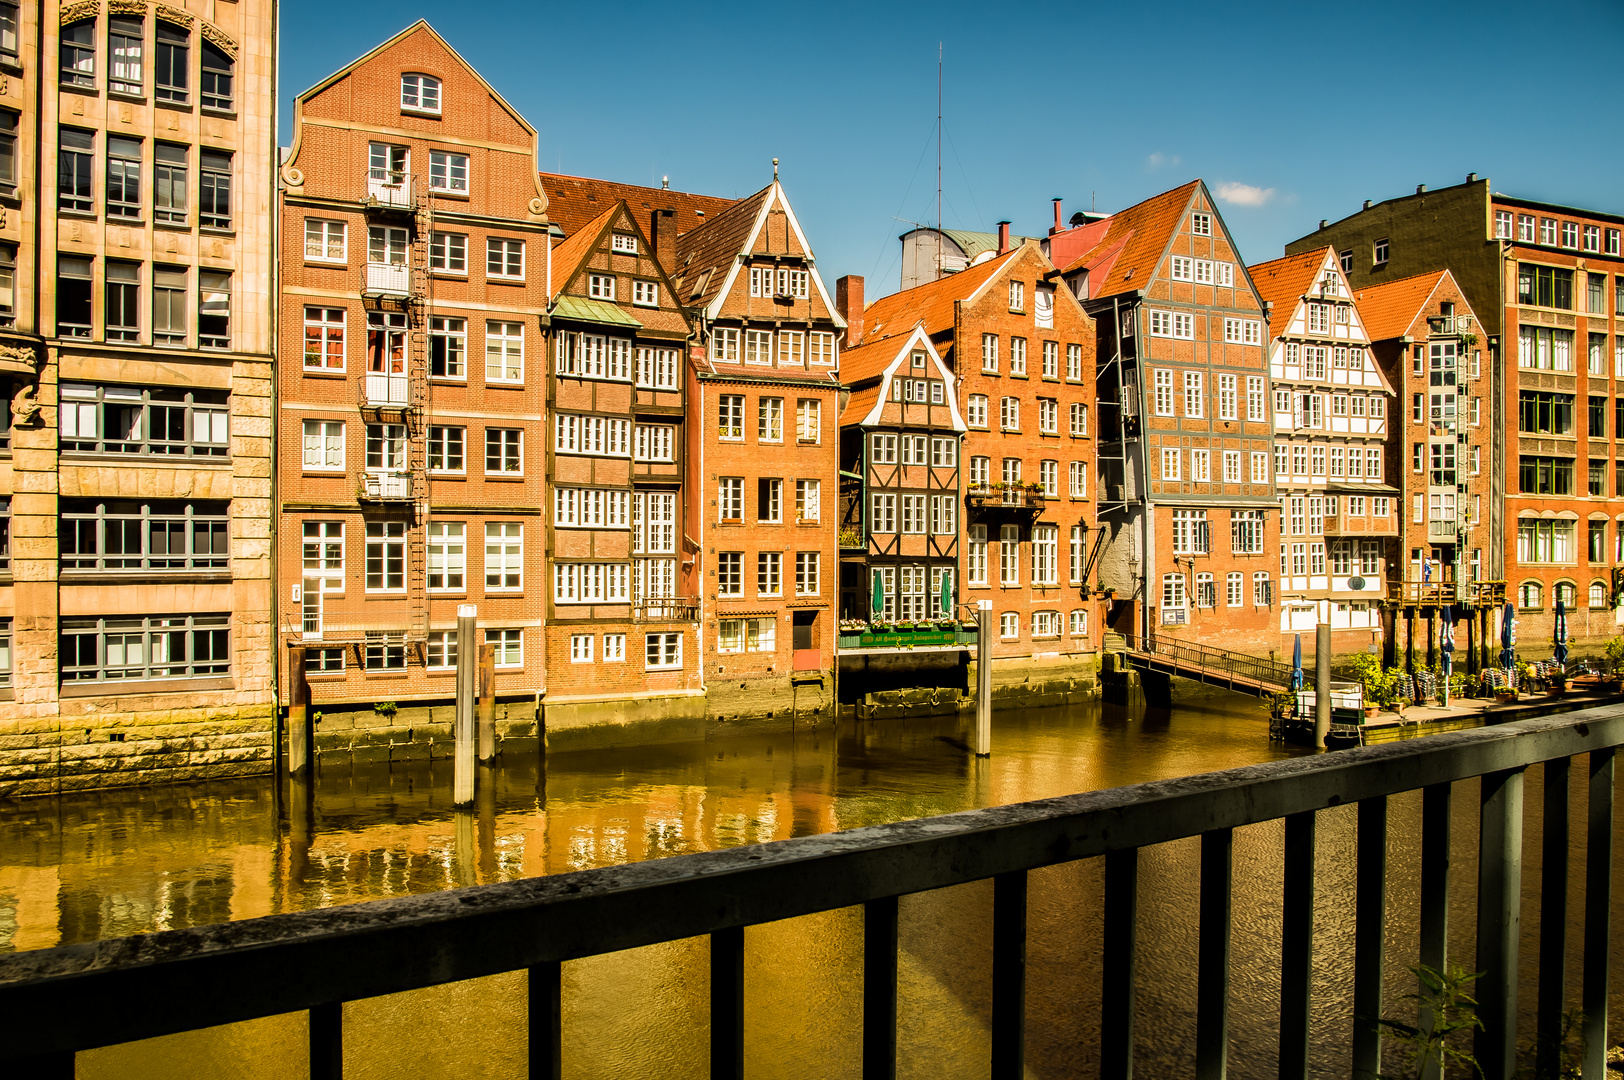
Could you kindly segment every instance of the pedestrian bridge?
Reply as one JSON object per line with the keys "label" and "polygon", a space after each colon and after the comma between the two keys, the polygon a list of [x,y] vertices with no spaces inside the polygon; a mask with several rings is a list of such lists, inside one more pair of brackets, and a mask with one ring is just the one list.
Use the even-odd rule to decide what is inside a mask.
{"label": "pedestrian bridge", "polygon": [[[1260,697],[1286,691],[1291,685],[1292,665],[1270,659],[1170,638],[1123,636],[1124,647],[1129,665],[1141,671],[1172,675]],[[1312,682],[1312,671],[1307,678]]]}
{"label": "pedestrian bridge", "polygon": [[[746,927],[860,905],[863,911],[860,1036],[863,1077],[895,1077],[899,1018],[898,901],[901,896],[991,880],[991,926],[939,926],[935,934],[990,937],[992,1077],[1021,1077],[1025,1064],[1029,877],[1042,868],[1098,857],[1104,862],[1103,937],[1095,976],[1100,984],[1101,1075],[1116,1080],[1132,1076],[1135,1048],[1159,1034],[1135,1030],[1136,963],[1142,952],[1156,964],[1177,963],[1152,940],[1141,949],[1137,901],[1143,848],[1185,838],[1200,838],[1198,901],[1188,915],[1200,940],[1184,977],[1195,990],[1195,1076],[1222,1078],[1230,1055],[1231,950],[1236,828],[1283,819],[1278,970],[1246,973],[1279,985],[1278,1075],[1306,1078],[1317,969],[1340,944],[1315,941],[1316,832],[1321,809],[1357,805],[1353,888],[1334,900],[1353,910],[1352,993],[1344,1014],[1314,1030],[1348,1032],[1349,1075],[1375,1075],[1381,1061],[1384,962],[1401,947],[1384,939],[1389,879],[1412,874],[1420,880],[1418,931],[1410,961],[1441,971],[1450,963],[1479,973],[1473,992],[1483,1024],[1472,1049],[1487,1080],[1510,1080],[1521,1044],[1559,1048],[1570,997],[1582,1002],[1583,1077],[1605,1077],[1616,746],[1624,742],[1624,705],[1076,795],[598,869],[0,956],[0,1074],[71,1078],[83,1050],[258,1018],[305,1012],[311,1080],[343,1076],[348,1002],[510,972],[523,972],[529,1076],[561,1077],[563,964],[620,950],[707,935],[710,963],[708,998],[711,1076],[744,1077]],[[1534,955],[1522,955],[1523,838],[1525,773],[1542,773],[1541,863],[1538,912],[1576,913],[1540,922]],[[1472,896],[1476,925],[1474,957],[1447,955],[1451,892]],[[1421,791],[1420,849],[1388,838],[1389,799]],[[1518,969],[1538,973],[1538,1010],[1533,1032],[1518,1023]],[[1570,818],[1581,833],[1571,846],[1584,897],[1570,905]],[[1571,786],[1585,788],[1578,817],[1569,814]],[[1555,1057],[1545,1058],[1538,1074],[1558,1075]]]}

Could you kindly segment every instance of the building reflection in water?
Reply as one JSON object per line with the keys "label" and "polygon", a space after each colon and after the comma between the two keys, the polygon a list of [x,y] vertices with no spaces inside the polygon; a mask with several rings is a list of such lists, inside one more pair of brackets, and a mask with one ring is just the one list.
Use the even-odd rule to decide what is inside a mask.
{"label": "building reflection in water", "polygon": [[[557,758],[544,770],[522,761],[484,772],[473,812],[451,811],[449,765],[327,770],[308,791],[291,785],[279,799],[268,781],[108,793],[0,806],[0,949],[26,949],[650,859],[1237,766],[1299,753],[1268,743],[1264,715],[1252,702],[1207,697],[1140,719],[1092,708],[999,715],[992,760],[976,762],[956,721],[902,722]],[[701,1077],[708,1073],[708,949],[696,938],[565,964],[565,1075],[576,1077]],[[856,1077],[860,1072],[862,915],[855,908],[747,929],[747,1069],[752,1077]],[[902,898],[899,1076],[985,1076],[990,1010],[990,882]],[[346,1004],[346,1077],[525,1076],[523,973]],[[1093,860],[1035,872],[1030,897],[1028,1044],[1032,1076],[1085,1076],[1097,1070],[1102,868]],[[1190,840],[1144,850],[1141,873],[1137,1063],[1146,1076],[1193,1072],[1198,842]],[[1236,833],[1231,1076],[1273,1076],[1277,1040],[1281,828],[1267,822]],[[81,1054],[82,1077],[303,1076],[305,1018],[293,1015]],[[1314,1076],[1347,1076],[1355,809],[1341,806],[1319,818]],[[1399,1010],[1416,948],[1419,796],[1395,798],[1391,811],[1387,997]],[[1474,861],[1456,857],[1450,949],[1464,963],[1473,955]],[[1460,853],[1475,847],[1477,785],[1459,785],[1454,825]],[[1525,897],[1524,956],[1536,956],[1537,897]],[[1526,836],[1538,837],[1539,784],[1530,771]],[[1523,979],[1525,1030],[1531,1030],[1534,980]],[[1574,851],[1572,895],[1582,896],[1582,851]],[[1524,881],[1538,882],[1538,844],[1531,846]],[[1575,933],[1569,972],[1579,972]]]}

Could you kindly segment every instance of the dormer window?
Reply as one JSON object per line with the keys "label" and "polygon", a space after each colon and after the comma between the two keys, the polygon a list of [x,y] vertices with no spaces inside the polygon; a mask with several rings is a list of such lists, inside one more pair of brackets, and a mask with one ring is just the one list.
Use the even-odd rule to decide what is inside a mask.
{"label": "dormer window", "polygon": [[612,235],[612,251],[622,253],[637,254],[637,241],[635,236],[618,233]]}
{"label": "dormer window", "polygon": [[423,74],[403,74],[401,85],[401,109],[407,111],[437,115],[441,114],[441,84],[439,79]]}
{"label": "dormer window", "polygon": [[1191,221],[1191,234],[1202,236],[1212,236],[1211,221],[1211,215],[1204,213],[1193,213]]}

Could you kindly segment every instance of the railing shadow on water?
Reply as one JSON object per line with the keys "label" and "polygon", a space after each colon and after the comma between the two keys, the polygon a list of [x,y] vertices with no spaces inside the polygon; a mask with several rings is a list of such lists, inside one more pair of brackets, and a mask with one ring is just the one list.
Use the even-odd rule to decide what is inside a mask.
{"label": "railing shadow on water", "polygon": [[[1517,990],[1525,771],[1543,768],[1541,910],[1566,910],[1570,775],[1587,788],[1582,932],[1583,1069],[1586,1079],[1605,1076],[1615,747],[1624,742],[1624,705],[1175,779],[638,863],[0,956],[0,1071],[9,1076],[73,1077],[76,1052],[263,1017],[307,1012],[310,1077],[328,1080],[344,1073],[345,1003],[509,972],[524,972],[530,1076],[561,1076],[563,962],[709,935],[710,1075],[744,1075],[745,928],[862,905],[861,1075],[896,1076],[899,1008],[898,897],[991,880],[991,1075],[1019,1078],[1025,1066],[1029,874],[1092,857],[1104,857],[1103,948],[1099,959],[1101,1076],[1125,1079],[1133,1070],[1140,851],[1151,845],[1199,837],[1196,963],[1195,1076],[1223,1077],[1230,1049],[1231,946],[1236,828],[1284,820],[1282,917],[1279,959],[1279,1076],[1307,1077],[1314,983],[1316,826],[1319,810],[1356,804],[1357,818],[1350,1048],[1352,1075],[1375,1075],[1379,1067],[1391,797],[1422,792],[1418,964],[1442,970],[1449,905],[1452,784],[1480,777],[1477,832],[1476,883],[1478,1033],[1473,1050],[1486,1078],[1508,1080],[1518,1067]],[[1566,919],[1540,926],[1538,1035],[1559,1037],[1564,1018]],[[975,928],[942,926],[933,933],[963,935]]]}

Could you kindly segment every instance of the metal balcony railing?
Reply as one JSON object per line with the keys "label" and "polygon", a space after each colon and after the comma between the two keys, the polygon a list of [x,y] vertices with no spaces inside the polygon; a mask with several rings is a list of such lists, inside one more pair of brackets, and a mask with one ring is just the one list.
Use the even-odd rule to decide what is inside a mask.
{"label": "metal balcony railing", "polygon": [[370,168],[367,184],[367,200],[370,204],[390,209],[413,210],[415,203],[412,174],[385,169]]}
{"label": "metal balcony railing", "polygon": [[388,373],[368,372],[365,377],[364,386],[364,404],[369,407],[391,406],[402,407],[409,404],[409,385],[408,376],[404,373]]}
{"label": "metal balcony railing", "polygon": [[[1144,637],[1132,634],[1123,634],[1127,650],[1164,658],[1178,665],[1224,675],[1233,681],[1246,681],[1257,684],[1258,689],[1266,692],[1286,689],[1291,683],[1292,665],[1265,657],[1255,656],[1159,635]],[[1305,679],[1311,683],[1313,675],[1312,668],[1305,668]]]}
{"label": "metal balcony railing", "polygon": [[376,470],[362,473],[362,498],[374,501],[410,500],[413,496],[410,474],[403,471]]}
{"label": "metal balcony railing", "polygon": [[[1229,1045],[1235,828],[1283,819],[1280,970],[1265,976],[1279,986],[1278,1076],[1307,1077],[1311,1032],[1350,1032],[1349,1075],[1376,1075],[1381,1065],[1387,881],[1394,874],[1420,877],[1416,962],[1439,971],[1450,961],[1476,972],[1474,1056],[1487,1080],[1508,1080],[1518,1068],[1517,1047],[1536,1035],[1559,1048],[1573,989],[1565,985],[1570,848],[1583,852],[1578,979],[1583,982],[1582,1068],[1586,1078],[1606,1076],[1615,748],[1624,742],[1624,705],[1019,804],[603,868],[0,956],[0,1066],[8,1076],[73,1076],[78,1051],[286,1013],[307,1012],[310,1076],[335,1079],[344,1073],[345,1025],[359,1022],[343,1003],[514,971],[525,972],[529,1075],[560,1076],[563,962],[708,934],[711,1075],[744,1076],[746,927],[863,904],[861,1053],[864,1077],[895,1076],[899,1023],[898,897],[975,881],[992,880],[990,1061],[993,1076],[1021,1076],[1025,1066],[1028,887],[1031,870],[1103,856],[1100,1075],[1116,1080],[1133,1073],[1137,938],[1158,932],[1136,910],[1142,847],[1200,837],[1196,951],[1184,974],[1194,988],[1196,1076],[1224,1076]],[[1334,901],[1353,910],[1352,993],[1347,1013],[1315,1018],[1315,880],[1318,811],[1349,804],[1358,804],[1353,888]],[[1563,921],[1538,928],[1538,1032],[1517,1031],[1525,772],[1542,767],[1541,912]],[[1452,874],[1476,866],[1476,956],[1447,956]],[[1423,793],[1418,857],[1389,842],[1389,799],[1415,790]],[[1570,845],[1570,779],[1587,790],[1577,843]],[[1456,782],[1472,780],[1479,804],[1451,818]],[[935,927],[962,949],[975,925]],[[1155,963],[1181,963],[1178,952],[1155,951]]]}
{"label": "metal balcony railing", "polygon": [[372,296],[391,296],[404,298],[410,295],[411,285],[411,271],[409,266],[403,263],[391,263],[369,262],[365,264],[364,276],[363,295]]}

